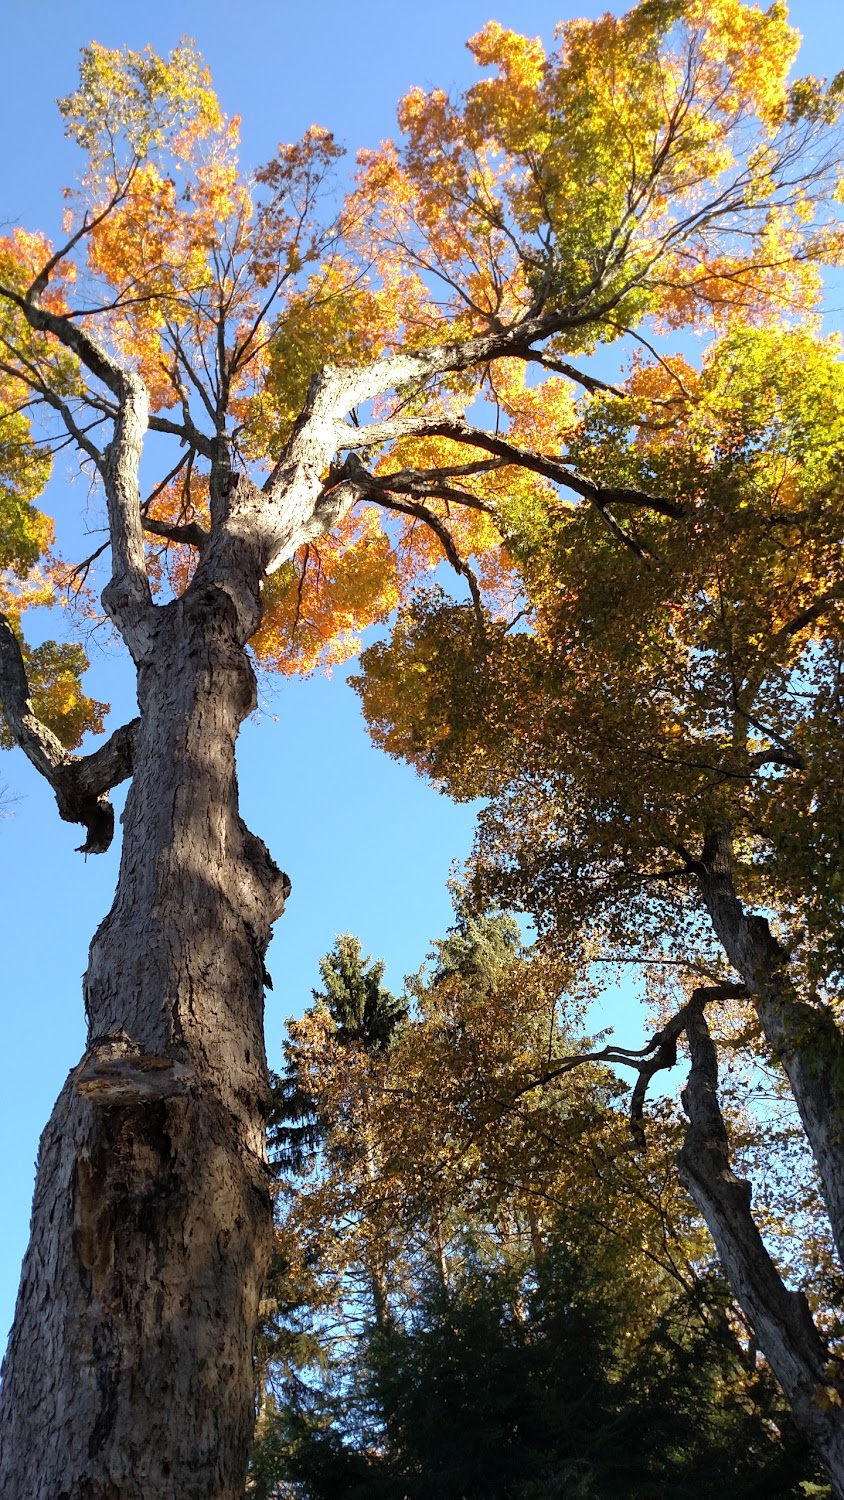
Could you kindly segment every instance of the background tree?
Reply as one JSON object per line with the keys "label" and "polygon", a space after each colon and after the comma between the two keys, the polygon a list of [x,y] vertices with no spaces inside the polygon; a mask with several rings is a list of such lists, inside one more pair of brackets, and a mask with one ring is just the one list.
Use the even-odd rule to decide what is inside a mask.
{"label": "background tree", "polygon": [[[624,555],[582,514],[550,518],[521,554],[534,628],[478,649],[471,612],[435,594],[417,604],[390,641],[367,652],[361,690],[376,733],[386,745],[424,765],[459,795],[494,795],[481,820],[476,877],[483,888],[527,910],[570,953],[588,932],[605,953],[650,965],[680,965],[688,983],[673,992],[682,1008],[656,1040],[670,1061],[688,1019],[700,1028],[688,1101],[693,1124],[680,1165],[762,1344],[811,1428],[830,1365],[808,1324],[790,1327],[792,1304],[772,1272],[740,1189],[714,1171],[727,1163],[722,1121],[695,1111],[697,1078],[713,1089],[715,1062],[701,1006],[732,1001],[732,1014],[715,1024],[725,1042],[744,1028],[765,1060],[783,1067],[813,1153],[839,1252],[841,1071],[838,851],[841,845],[838,740],[840,733],[840,436],[842,392],[838,342],[819,343],[806,330],[737,331],[711,347],[699,372],[678,363],[632,375],[629,398],[595,396],[578,439],[607,476],[651,486],[677,505],[676,517],[649,515]],[[380,715],[383,684],[400,710]],[[677,427],[666,412],[674,404],[684,412]],[[711,978],[692,994],[695,975]]]}
{"label": "background tree", "polygon": [[[820,265],[839,254],[835,219],[837,86],[785,82],[797,43],[782,10],[667,1],[639,5],[625,18],[569,25],[555,54],[491,24],[471,43],[479,65],[494,70],[458,101],[412,91],[399,114],[404,140],[362,159],[356,186],[338,216],[322,215],[322,192],[339,150],[316,126],[245,183],[236,172],[236,126],[223,120],[201,62],[188,44],[166,59],[90,46],[63,118],[89,163],[58,250],[19,230],[1,246],[2,374],[14,412],[50,415],[105,497],[112,568],[102,604],[136,666],[140,715],[87,757],[71,756],[72,714],[85,719],[71,669],[58,702],[61,736],[33,710],[26,660],[11,617],[0,638],[0,689],[8,731],[55,790],[60,813],[86,827],[85,852],[101,851],[113,835],[108,790],[131,774],[116,903],[94,938],[85,985],[90,1044],[63,1091],[42,1143],[32,1231],[0,1405],[0,1494],[237,1495],[252,1421],[250,1349],[272,1225],[262,1130],[270,1099],[261,1037],[265,947],[290,884],[239,817],[234,762],[236,731],[256,699],[246,644],[261,661],[295,671],[348,653],[359,627],[383,618],[443,556],[463,575],[478,614],[516,606],[507,540],[565,491],[584,500],[624,550],[636,545],[615,514],[672,514],[677,502],[590,472],[565,447],[575,427],[574,393],[602,386],[570,361],[648,318],[705,326],[812,299]],[[490,425],[471,426],[464,414],[479,398],[490,403]],[[141,494],[141,456],[161,464]]]}
{"label": "background tree", "polygon": [[[666,1112],[645,1158],[629,1154],[611,1076],[573,1070],[545,1088],[535,1082],[539,1067],[553,1068],[573,1038],[549,1023],[561,1006],[557,992],[538,1005],[543,962],[520,952],[511,918],[473,919],[465,910],[414,986],[418,1010],[386,1053],[368,1056],[369,1089],[343,1082],[333,1050],[311,1025],[313,1014],[292,1025],[292,1046],[301,1058],[323,1121],[323,1157],[315,1171],[283,1154],[274,1329],[268,1368],[269,1388],[251,1468],[251,1494],[406,1496],[652,1495],[717,1494],[802,1495],[817,1473],[726,1289],[670,1169],[677,1126]],[[373,1237],[385,1267],[386,1309],[367,1290]],[[361,1174],[346,1143],[366,1131],[378,1170]],[[761,1163],[768,1154],[758,1128],[749,1147]]]}

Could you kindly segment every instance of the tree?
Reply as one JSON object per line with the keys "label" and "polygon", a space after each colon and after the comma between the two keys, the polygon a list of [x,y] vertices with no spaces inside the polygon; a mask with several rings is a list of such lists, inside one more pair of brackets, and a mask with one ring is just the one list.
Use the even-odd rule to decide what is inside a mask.
{"label": "tree", "polygon": [[[814,1159],[840,1261],[842,1245],[840,954],[840,735],[841,597],[837,560],[841,535],[840,427],[844,404],[839,342],[821,342],[805,329],[739,330],[710,346],[699,372],[672,362],[660,375],[635,372],[629,393],[644,402],[638,413],[616,394],[596,398],[577,441],[610,480],[647,485],[677,505],[676,516],[649,514],[626,557],[581,514],[550,522],[521,554],[533,627],[479,650],[470,610],[435,594],[415,603],[388,642],[367,651],[360,686],[370,719],[381,742],[429,770],[458,796],[492,796],[481,822],[475,874],[480,889],[527,911],[567,954],[591,939],[590,951],[679,972],[685,983],[669,986],[663,1026],[643,1052],[612,1047],[603,1055],[642,1069],[634,1103],[637,1120],[648,1076],[672,1062],[685,1033],[693,1066],[684,1099],[691,1123],[679,1160],[682,1178],[706,1218],[731,1283],[810,1440],[836,1473],[838,1359],[774,1268],[750,1211],[749,1186],[734,1176],[717,1090],[718,1069],[710,1026],[724,1047],[750,1043],[754,1057],[784,1075]],[[678,423],[664,415],[666,399],[682,408]]]}
{"label": "tree", "polygon": [[[87,756],[70,749],[98,713],[78,691],[79,656],[43,662],[45,709],[35,697],[37,659],[18,632],[47,534],[10,550],[10,598],[0,639],[0,691],[8,732],[53,787],[60,815],[85,826],[87,854],[105,849],[114,831],[108,790],[130,777],[116,902],[94,937],[84,989],[90,1039],[43,1136],[31,1231],[0,1405],[0,1495],[235,1497],[241,1491],[253,1411],[251,1345],[272,1230],[263,1129],[270,1098],[261,1030],[264,950],[290,884],[238,814],[233,744],[256,693],[250,657],[292,671],[349,654],[360,627],[383,618],[444,557],[464,577],[481,631],[485,610],[506,610],[514,587],[506,541],[570,492],[627,548],[637,545],[616,515],[659,516],[677,502],[585,469],[563,450],[574,424],[574,393],[603,387],[570,361],[648,319],[705,326],[812,300],[822,264],[837,257],[835,125],[840,87],[785,80],[797,45],[781,6],[765,15],[734,0],[646,0],[623,18],[567,26],[557,54],[491,23],[471,43],[479,65],[494,70],[459,100],[413,90],[399,113],[404,140],[362,158],[356,185],[336,217],[322,213],[325,184],[340,152],[328,133],[314,127],[246,182],[237,175],[235,123],[223,121],[201,61],[186,43],[168,59],[90,46],[62,115],[89,163],[60,248],[19,230],[2,243],[0,376],[10,421],[44,414],[101,489],[108,515],[111,572],[101,602],[136,666],[140,715]],[[26,440],[6,450],[3,509],[37,529],[23,476]],[[472,426],[463,413],[481,398],[510,423]],[[142,496],[141,457],[161,466]]]}
{"label": "tree", "polygon": [[[572,1011],[541,955],[522,950],[512,918],[471,916],[465,909],[412,987],[417,1009],[387,1050],[358,1059],[365,1076],[341,1057],[314,1010],[292,1026],[291,1043],[323,1123],[320,1163],[281,1155],[278,1257],[270,1285],[274,1327],[269,1349],[269,1388],[250,1472],[255,1497],[290,1491],[315,1500],[341,1493],[363,1497],[581,1494],[594,1500],[682,1492],[799,1495],[815,1470],[765,1364],[758,1366],[753,1345],[669,1164],[679,1125],[666,1113],[644,1159],[625,1150],[625,1121],[606,1070],[571,1070],[543,1089],[535,1080],[541,1065],[551,1072],[574,1042],[556,1019]],[[374,1249],[384,1271],[382,1309],[368,1289]],[[374,1170],[362,1173],[355,1143],[367,1136]],[[769,1151],[757,1129],[751,1147],[762,1161]]]}

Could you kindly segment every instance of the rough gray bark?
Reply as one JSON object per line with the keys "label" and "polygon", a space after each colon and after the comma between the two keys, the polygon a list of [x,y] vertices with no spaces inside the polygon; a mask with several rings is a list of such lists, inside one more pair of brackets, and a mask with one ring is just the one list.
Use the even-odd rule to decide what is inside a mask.
{"label": "rough gray bark", "polygon": [[193,582],[180,601],[154,606],[145,567],[138,470],[147,418],[146,392],[82,327],[11,293],[33,326],[61,340],[110,394],[114,412],[111,442],[103,451],[82,443],[99,470],[107,500],[113,566],[102,601],[137,664],[140,719],[93,756],[70,757],[32,712],[24,665],[11,628],[0,634],[0,687],[7,721],[18,742],[56,792],[61,813],[89,826],[89,849],[105,847],[112,831],[104,791],[131,772],[119,881],[113,907],[93,939],[84,987],[89,1029],[87,1052],[67,1081],[41,1142],[30,1239],[0,1394],[0,1498],[11,1500],[241,1500],[254,1415],[252,1348],[272,1228],[263,1128],[269,1095],[263,1037],[264,953],[290,884],[238,817],[234,746],[239,725],[255,704],[255,684],[244,646],[261,621],[260,585],[267,573],[338,520],[360,493],[344,472],[325,488],[349,379],[330,369],[315,382],[282,458],[263,491],[231,470],[224,432],[211,443],[211,526]]}
{"label": "rough gray bark", "polygon": [[[23,664],[11,630],[3,634],[0,670],[7,721],[22,747],[54,787],[63,816],[85,815],[84,795],[97,797],[132,770],[115,904],[93,939],[84,987],[90,1037],[84,1058],[70,1075],[42,1139],[31,1232],[0,1397],[0,1495],[5,1500],[233,1500],[242,1494],[253,1409],[252,1343],[272,1230],[263,1123],[269,1097],[263,1043],[263,957],[273,922],[282,909],[289,882],[238,818],[235,735],[255,701],[254,678],[243,647],[260,619],[259,585],[275,543],[297,545],[297,528],[321,491],[316,472],[303,477],[295,453],[275,510],[246,478],[234,479],[221,461],[216,468],[214,556],[181,600],[154,607],[146,574],[137,473],[146,423],[146,392],[82,328],[25,302],[32,326],[46,325],[115,397],[112,441],[102,453],[91,448],[108,500],[113,567],[103,600],[137,664],[140,720],[106,749],[75,763],[32,714]],[[72,783],[84,802],[62,807]]]}
{"label": "rough gray bark", "polygon": [[788,971],[788,956],[771,931],[766,918],[746,912],[734,888],[732,844],[728,829],[717,829],[707,836],[698,870],[702,894],[715,931],[732,966],[741,977],[754,1004],[770,1048],[784,1068],[819,1172],[824,1198],[839,1254],[844,1264],[844,1038],[829,1008],[820,1003],[810,1005],[800,998]]}
{"label": "rough gray bark", "polygon": [[154,631],[154,667],[139,674],[141,718],[135,741],[135,770],[124,817],[124,842],[116,901],[94,938],[84,987],[90,1037],[86,1055],[68,1079],[42,1141],[32,1230],[0,1400],[0,1495],[6,1500],[136,1500],[240,1497],[253,1418],[251,1346],[272,1227],[263,1128],[268,1097],[263,1040],[263,952],[289,886],[238,816],[234,750],[238,725],[254,704],[253,681],[227,596],[199,591],[158,613]]}
{"label": "rough gray bark", "polygon": [[790,1405],[801,1432],[827,1470],[836,1496],[844,1500],[844,1409],[841,1404],[844,1372],[840,1361],[832,1361],[813,1321],[804,1295],[787,1290],[766,1249],[752,1216],[750,1184],[737,1178],[731,1169],[727,1134],[719,1104],[717,1059],[704,1014],[704,1002],[710,992],[699,991],[682,1013],[693,1066],[682,1098],[690,1123],[679,1157],[680,1176],[704,1217],[734,1293]]}
{"label": "rough gray bark", "polygon": [[131,772],[119,881],[113,907],[93,939],[84,987],[89,1033],[86,1054],[67,1080],[41,1142],[30,1239],[0,1393],[0,1500],[241,1500],[254,1418],[252,1348],[272,1229],[264,1125],[269,1096],[263,1037],[264,953],[290,884],[238,817],[234,746],[240,723],[255,705],[255,683],[244,647],[261,620],[261,580],[302,545],[335,524],[360,493],[344,472],[325,485],[350,379],[330,368],[315,382],[278,466],[263,490],[231,469],[224,434],[211,443],[211,527],[193,581],[181,600],[154,606],[145,569],[138,469],[146,423],[146,392],[79,325],[14,296],[30,321],[65,343],[114,399],[112,439],[103,452],[84,440],[107,494],[113,567],[102,601],[137,664],[140,719],[90,758],[71,758],[32,712],[25,669],[11,628],[0,635],[0,686],[6,718],[17,741],[54,788],[62,815],[88,823],[103,813],[106,789]]}

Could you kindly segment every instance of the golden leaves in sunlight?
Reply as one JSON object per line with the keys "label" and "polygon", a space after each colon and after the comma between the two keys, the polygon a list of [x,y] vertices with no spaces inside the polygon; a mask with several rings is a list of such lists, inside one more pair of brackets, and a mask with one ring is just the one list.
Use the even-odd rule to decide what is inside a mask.
{"label": "golden leaves in sunlight", "polygon": [[339,665],[358,652],[361,632],[371,625],[384,621],[397,604],[398,596],[395,557],[376,510],[356,509],[328,536],[305,548],[292,562],[270,577],[264,589],[265,618],[251,644],[258,662],[286,673],[309,673],[319,666]]}
{"label": "golden leaves in sunlight", "polygon": [[[166,414],[191,453],[189,485],[177,477],[160,489],[146,514],[158,527],[208,524],[206,468],[216,443],[258,480],[279,459],[317,371],[544,318],[543,349],[410,384],[379,398],[362,420],[466,415],[532,454],[586,468],[597,482],[683,490],[682,437],[691,429],[700,453],[714,452],[714,408],[691,364],[670,353],[635,362],[615,394],[566,379],[567,357],[648,327],[664,334],[682,327],[733,335],[816,306],[822,267],[841,258],[841,227],[827,203],[840,174],[829,152],[842,89],[812,80],[787,83],[798,40],[780,3],[763,12],[738,0],[650,0],[621,15],[565,23],[553,48],[490,20],[468,43],[480,75],[462,96],[413,87],[398,106],[399,138],[360,155],[356,182],[341,204],[332,178],[343,152],[331,132],[315,123],[249,178],[239,169],[237,120],[223,117],[204,62],[188,39],[166,56],[93,44],[83,52],[79,87],[60,104],[68,132],[87,154],[87,175],[68,199],[69,252],[46,279],[44,306],[65,309],[77,270],[84,276],[85,326],[143,376],[154,414]],[[302,550],[265,585],[266,619],[253,645],[260,661],[288,672],[344,661],[357,650],[362,633],[408,602],[448,556],[478,577],[478,611],[497,623],[519,617],[531,593],[532,627],[543,634],[546,610],[578,595],[579,581],[537,560],[567,516],[597,533],[596,552],[618,586],[617,545],[659,552],[654,517],[619,517],[569,497],[551,480],[462,443],[426,436],[375,446],[367,457],[385,512],[355,510],[332,535]],[[4,303],[12,388],[40,379],[76,404],[83,392],[76,359],[25,326],[12,301]],[[0,280],[22,296],[52,255],[46,239],[18,232],[0,244]],[[152,582],[162,598],[188,586],[197,555],[185,538],[148,537]],[[3,512],[0,545],[29,568],[49,543],[20,497]],[[403,489],[388,488],[397,471],[446,476]],[[94,390],[92,430],[108,419],[108,398]],[[782,501],[799,483],[780,454]]]}

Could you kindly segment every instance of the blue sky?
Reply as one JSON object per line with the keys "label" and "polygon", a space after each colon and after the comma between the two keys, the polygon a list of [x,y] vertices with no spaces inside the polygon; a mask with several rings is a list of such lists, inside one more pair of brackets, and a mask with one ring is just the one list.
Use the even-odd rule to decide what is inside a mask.
{"label": "blue sky", "polygon": [[[90,40],[167,51],[184,33],[193,36],[209,63],[225,112],[242,114],[242,161],[256,166],[313,122],[328,126],[353,152],[393,133],[395,102],[411,84],[464,87],[474,72],[464,41],[490,17],[550,42],[555,21],[622,5],[565,5],[538,0],[429,0],[425,7],[375,1],[303,0],[186,0],[135,5],[63,0],[12,0],[4,7],[3,54],[0,60],[0,137],[5,143],[0,179],[0,222],[56,233],[62,210],[61,189],[77,168],[76,152],[64,139],[54,100],[74,87],[78,49]],[[471,842],[472,810],[452,806],[408,770],[371,749],[343,672],[264,690],[260,714],[244,728],[239,756],[243,813],[293,879],[293,894],[267,958],[276,988],[268,997],[267,1025],[269,1060],[277,1063],[284,1016],[301,1010],[318,978],[317,961],[340,931],[354,931],[373,955],[385,958],[393,988],[423,961],[431,939],[442,934],[451,913],[446,884],[451,862],[464,858]],[[0,1241],[0,1346],[11,1319],[27,1226],[38,1137],[69,1068],[77,1062],[85,1043],[80,984],[92,930],[110,906],[119,850],[85,862],[74,851],[80,831],[59,821],[48,789],[18,752],[0,755],[0,779],[15,799],[0,829],[0,950],[2,965],[4,1087],[0,1094],[0,1192],[4,1231]],[[844,66],[844,25],[837,0],[795,0],[790,15],[807,40],[801,70],[829,74]],[[89,692],[114,704],[113,725],[134,712],[131,675],[107,640],[92,640]],[[60,460],[47,506],[65,529],[87,516],[88,492]]]}

